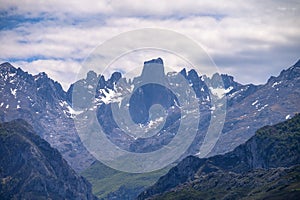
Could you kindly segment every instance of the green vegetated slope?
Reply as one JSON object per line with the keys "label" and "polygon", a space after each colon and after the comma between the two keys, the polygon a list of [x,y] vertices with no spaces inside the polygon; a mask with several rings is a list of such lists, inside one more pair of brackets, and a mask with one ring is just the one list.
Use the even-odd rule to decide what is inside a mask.
{"label": "green vegetated slope", "polygon": [[166,175],[162,177],[152,186],[139,195],[138,199],[238,199],[298,199],[300,195],[300,114],[297,115],[291,119],[273,126],[266,126],[258,130],[254,136],[244,144],[239,146],[233,151],[226,154],[203,159],[201,159],[191,156],[186,158],[170,170]]}
{"label": "green vegetated slope", "polygon": [[118,171],[107,166],[98,161],[90,167],[81,174],[92,184],[93,188],[93,193],[99,198],[106,199],[110,198],[119,199],[133,199],[141,192],[146,188],[153,184],[163,175],[167,172],[169,168],[164,169],[148,173],[135,174]]}
{"label": "green vegetated slope", "polygon": [[182,185],[164,194],[151,198],[158,200],[176,200],[189,199],[189,200],[212,199],[266,199],[264,200],[298,199],[300,192],[300,166],[297,166],[289,168],[275,168],[267,170],[265,169],[259,169],[240,174],[236,173],[230,173],[222,171],[214,172],[210,174],[203,175],[191,182]]}

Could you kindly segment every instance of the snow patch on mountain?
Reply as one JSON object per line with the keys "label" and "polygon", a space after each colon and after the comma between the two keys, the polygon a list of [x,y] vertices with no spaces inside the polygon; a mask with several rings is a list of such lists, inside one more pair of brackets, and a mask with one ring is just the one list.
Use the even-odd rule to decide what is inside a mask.
{"label": "snow patch on mountain", "polygon": [[12,96],[13,95],[16,99],[16,95],[17,89],[14,89],[10,88]]}
{"label": "snow patch on mountain", "polygon": [[99,90],[102,95],[101,94],[100,101],[101,101],[106,104],[113,103],[119,103],[119,107],[120,105],[120,104],[123,98],[122,99],[123,94],[119,92],[117,92],[114,90],[109,89],[105,88],[106,89],[101,89]]}
{"label": "snow patch on mountain", "polygon": [[81,110],[77,111],[79,110],[75,110],[65,101],[60,101],[59,103],[62,108],[63,106],[63,111],[67,116],[72,118],[84,112],[84,111]]}
{"label": "snow patch on mountain", "polygon": [[282,83],[282,81],[278,82],[273,83],[272,87],[274,88],[276,86]]}
{"label": "snow patch on mountain", "polygon": [[209,87],[210,90],[213,95],[216,96],[221,99],[222,98],[234,88],[231,86],[226,89],[222,88],[217,88]]}
{"label": "snow patch on mountain", "polygon": [[258,102],[258,100],[257,100],[253,102],[252,105],[253,106],[257,104]]}
{"label": "snow patch on mountain", "polygon": [[265,105],[258,109],[259,112],[266,108],[268,105],[267,103],[266,105]]}

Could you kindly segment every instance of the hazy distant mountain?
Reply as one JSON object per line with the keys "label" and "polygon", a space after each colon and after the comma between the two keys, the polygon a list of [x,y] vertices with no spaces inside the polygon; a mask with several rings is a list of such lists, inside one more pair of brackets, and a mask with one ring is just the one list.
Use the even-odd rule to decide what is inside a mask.
{"label": "hazy distant mountain", "polygon": [[[44,139],[61,152],[64,157],[71,165],[76,170],[84,169],[94,160],[82,145],[74,126],[73,118],[80,113],[71,107],[73,89],[74,85],[82,87],[86,92],[85,96],[97,101],[96,110],[99,120],[111,141],[123,148],[135,152],[147,152],[158,148],[162,145],[167,144],[174,136],[178,127],[178,121],[180,114],[178,109],[170,109],[173,104],[174,97],[167,93],[163,99],[153,99],[160,95],[155,93],[156,89],[147,88],[140,94],[136,94],[137,101],[132,100],[131,113],[133,119],[143,119],[144,128],[153,128],[149,126],[161,123],[159,118],[150,122],[147,116],[139,116],[139,112],[146,113],[149,106],[156,101],[164,105],[171,113],[169,119],[163,128],[164,134],[159,133],[153,138],[134,138],[127,135],[119,129],[113,118],[109,106],[112,102],[122,105],[122,94],[120,88],[127,93],[132,92],[133,87],[138,87],[140,78],[136,77],[133,81],[128,81],[116,71],[107,82],[104,77],[93,72],[89,72],[86,79],[79,80],[71,86],[68,92],[64,92],[59,83],[52,81],[44,72],[34,76],[15,68],[8,63],[2,63],[0,69],[0,92],[1,96],[0,103],[0,121],[7,121],[19,118],[25,118]],[[251,137],[259,127],[269,124],[274,124],[292,116],[297,112],[300,112],[300,105],[296,102],[300,97],[300,62],[283,72],[277,77],[271,77],[265,85],[242,85],[234,81],[233,77],[226,75],[221,75],[224,85],[223,91],[218,91],[204,83],[219,78],[217,73],[210,79],[203,75],[198,75],[196,71],[192,70],[188,72],[184,69],[180,73],[190,84],[199,100],[200,118],[199,131],[193,144],[188,151],[192,154],[197,154],[210,121],[214,109],[211,104],[211,95],[227,96],[227,114],[224,128],[220,139],[210,155],[221,154],[231,150]],[[168,75],[157,75],[170,84],[175,84],[180,87],[176,73],[168,73]],[[153,61],[157,65],[161,64],[161,70],[157,69],[155,73],[163,73],[163,62]],[[85,105],[85,109],[90,109],[89,105]],[[152,102],[147,102],[151,98]]]}
{"label": "hazy distant mountain", "polygon": [[32,125],[37,134],[50,143],[52,147],[57,148],[63,156],[75,170],[80,171],[89,166],[94,159],[83,146],[77,134],[72,117],[74,116],[74,111],[67,102],[67,94],[63,90],[60,84],[49,78],[44,72],[34,76],[25,72],[19,68],[17,69],[7,62],[0,65],[0,121],[5,122],[20,118],[25,120]]}
{"label": "hazy distant mountain", "polygon": [[91,187],[90,183],[80,176],[70,167],[57,150],[52,148],[46,141],[42,139],[34,132],[32,127],[28,123],[23,120],[16,120],[0,124],[0,199],[4,200],[5,199],[49,199],[88,200],[97,199],[92,193]]}
{"label": "hazy distant mountain", "polygon": [[300,194],[299,188],[300,182],[300,113],[293,118],[273,126],[267,126],[259,129],[253,137],[244,144],[240,145],[233,151],[225,154],[203,159],[191,156],[186,158],[170,170],[166,175],[162,177],[151,187],[142,193],[138,199],[146,199],[152,196],[155,199],[181,199],[184,197],[187,199],[297,199]]}
{"label": "hazy distant mountain", "polygon": [[258,128],[262,127],[262,126],[275,124],[291,117],[296,113],[300,112],[300,105],[298,101],[300,98],[300,60],[289,68],[281,72],[279,76],[275,77],[270,77],[266,84],[257,86],[250,85],[244,86],[240,86],[227,94],[228,102],[227,114],[225,124],[223,129],[223,133],[217,144],[210,155],[212,155],[224,153],[234,149],[238,144],[242,144],[252,136]]}
{"label": "hazy distant mountain", "polygon": [[[282,71],[278,77],[271,77],[266,84],[257,86],[252,84],[244,85],[235,82],[233,76],[216,74],[209,78],[204,75],[198,75],[194,69],[187,72],[184,68],[181,72],[164,74],[164,70],[163,61],[160,58],[145,62],[143,72],[139,77],[135,77],[132,81],[122,77],[120,73],[114,73],[111,78],[106,81],[103,76],[98,75],[94,72],[89,72],[86,79],[79,80],[71,86],[67,93],[70,100],[71,95],[75,86],[78,91],[83,91],[81,110],[94,110],[97,114],[98,120],[110,140],[114,143],[122,148],[132,152],[149,152],[159,149],[160,147],[169,143],[177,132],[181,117],[180,106],[176,106],[176,96],[167,90],[161,89],[153,84],[144,85],[141,88],[142,82],[151,78],[157,82],[178,88],[182,88],[183,83],[179,77],[184,77],[196,95],[199,104],[200,116],[196,116],[200,120],[198,133],[193,143],[185,155],[191,154],[196,155],[199,151],[204,136],[211,121],[216,106],[212,104],[212,98],[226,98],[227,103],[226,112],[226,118],[222,133],[217,144],[209,155],[223,154],[233,149],[248,140],[255,132],[260,127],[270,124],[274,124],[294,116],[295,113],[300,112],[300,105],[297,101],[300,97],[300,62],[298,61],[294,66]],[[124,132],[115,121],[111,109],[111,105],[114,104],[129,110],[133,121],[142,125],[145,130],[152,129],[161,123],[161,118],[149,119],[149,108],[155,103],[163,106],[168,111],[168,117],[160,132],[152,137],[146,138],[136,138],[129,135]],[[130,100],[129,108],[125,98],[127,94],[135,91]],[[223,82],[223,87],[217,84],[220,78]],[[123,127],[130,132],[131,126]],[[134,88],[140,88],[136,92]],[[186,132],[191,131],[186,128]]]}

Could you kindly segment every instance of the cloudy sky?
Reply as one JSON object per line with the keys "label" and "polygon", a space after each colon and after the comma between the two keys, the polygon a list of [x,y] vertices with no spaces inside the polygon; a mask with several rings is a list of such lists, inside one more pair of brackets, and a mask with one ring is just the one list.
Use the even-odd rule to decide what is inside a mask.
{"label": "cloudy sky", "polygon": [[[89,0],[72,2],[55,0],[50,1],[16,0],[0,0],[0,62],[9,61],[14,65],[35,74],[44,70],[52,79],[59,81],[66,90],[69,84],[74,81],[82,63],[98,45],[122,33],[142,28],[161,28],[171,30],[185,35],[201,45],[218,67],[221,72],[234,75],[239,82],[260,84],[265,82],[272,75],[278,75],[281,70],[294,64],[300,57],[300,3],[296,0],[276,1],[243,0],[223,1],[217,0],[213,1],[209,0],[154,0],[150,1],[134,0]],[[124,66],[122,70],[128,70],[128,66]]]}

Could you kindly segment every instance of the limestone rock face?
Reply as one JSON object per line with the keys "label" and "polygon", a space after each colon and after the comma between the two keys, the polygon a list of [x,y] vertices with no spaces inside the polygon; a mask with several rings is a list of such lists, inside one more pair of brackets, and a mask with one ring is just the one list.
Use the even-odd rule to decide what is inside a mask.
{"label": "limestone rock face", "polygon": [[154,81],[157,83],[162,83],[165,78],[164,66],[163,61],[161,58],[156,58],[158,59],[153,59],[149,61],[144,62],[144,65],[143,70],[141,76],[141,80],[142,78],[143,82],[148,82],[150,83]]}

